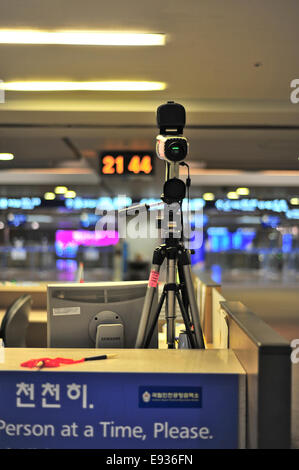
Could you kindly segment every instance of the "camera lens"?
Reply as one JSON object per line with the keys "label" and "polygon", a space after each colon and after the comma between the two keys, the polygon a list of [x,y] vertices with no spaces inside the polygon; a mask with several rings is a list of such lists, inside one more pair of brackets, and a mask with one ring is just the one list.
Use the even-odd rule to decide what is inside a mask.
{"label": "camera lens", "polygon": [[181,154],[180,153],[180,147],[176,145],[174,145],[170,147],[171,153],[176,156],[177,155]]}
{"label": "camera lens", "polygon": [[183,160],[186,157],[187,153],[187,145],[186,141],[177,139],[169,139],[165,147],[165,152],[166,158],[170,160],[175,162]]}

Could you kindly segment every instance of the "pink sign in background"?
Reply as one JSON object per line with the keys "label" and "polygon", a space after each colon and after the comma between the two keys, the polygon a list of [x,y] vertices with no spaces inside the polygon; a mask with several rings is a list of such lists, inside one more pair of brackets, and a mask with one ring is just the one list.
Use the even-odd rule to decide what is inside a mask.
{"label": "pink sign in background", "polygon": [[62,249],[72,246],[101,247],[113,245],[117,244],[119,240],[119,236],[117,231],[106,230],[98,231],[76,230],[57,230],[56,233],[56,243],[58,243]]}

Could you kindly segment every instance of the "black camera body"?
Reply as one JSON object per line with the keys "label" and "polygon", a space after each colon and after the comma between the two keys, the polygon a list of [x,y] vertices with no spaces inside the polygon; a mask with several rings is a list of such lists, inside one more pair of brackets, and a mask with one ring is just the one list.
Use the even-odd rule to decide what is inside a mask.
{"label": "black camera body", "polygon": [[179,174],[179,165],[187,165],[183,161],[187,155],[189,146],[187,139],[183,136],[183,132],[186,121],[186,114],[185,109],[182,105],[169,100],[167,103],[158,107],[157,112],[157,123],[161,133],[156,138],[156,152],[158,157],[166,161],[166,180],[164,184],[163,191],[161,198],[165,203],[169,205],[173,203],[181,203],[186,194],[186,186],[184,182],[178,178]]}
{"label": "black camera body", "polygon": [[167,103],[159,106],[157,110],[157,124],[160,130],[160,135],[182,135],[185,126],[186,120],[186,114],[184,106],[181,105],[172,101],[168,101]]}
{"label": "black camera body", "polygon": [[185,109],[182,105],[169,100],[167,103],[158,107],[157,112],[157,124],[160,130],[160,134],[156,137],[156,152],[158,157],[165,160],[170,163],[180,163],[186,158],[188,151],[188,141],[183,135],[183,131],[186,121],[186,114]]}

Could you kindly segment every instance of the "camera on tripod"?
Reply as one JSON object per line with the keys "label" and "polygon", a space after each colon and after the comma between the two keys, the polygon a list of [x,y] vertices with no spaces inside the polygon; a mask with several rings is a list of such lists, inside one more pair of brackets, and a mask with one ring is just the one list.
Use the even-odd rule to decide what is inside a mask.
{"label": "camera on tripod", "polygon": [[[162,244],[154,250],[148,286],[141,315],[135,347],[140,348],[149,347],[150,341],[163,305],[165,300],[165,317],[167,329],[167,339],[168,349],[176,348],[175,326],[176,312],[176,302],[178,303],[186,329],[184,333],[187,339],[186,343],[188,347],[201,349],[205,347],[201,327],[198,307],[192,279],[190,251],[184,246],[183,215],[182,203],[186,193],[186,185],[179,177],[179,165],[185,165],[189,168],[187,164],[183,162],[188,152],[188,143],[183,134],[186,118],[185,107],[171,100],[157,108],[157,122],[160,132],[156,140],[157,157],[165,160],[166,166],[166,175],[161,198],[164,203],[163,213],[160,217],[159,222],[161,230]],[[157,292],[160,270],[165,260],[166,264],[166,279],[156,312],[152,312],[153,300]],[[188,170],[187,189],[188,200],[189,198],[190,179]]]}
{"label": "camera on tripod", "polygon": [[175,137],[159,135],[156,139],[156,151],[157,155],[160,159],[164,159],[169,162],[177,163],[181,162],[186,158],[188,151],[188,143],[186,137],[179,137],[173,138]]}
{"label": "camera on tripod", "polygon": [[185,196],[186,192],[186,186],[184,182],[179,179],[179,167],[188,154],[188,140],[182,135],[186,120],[186,114],[185,109],[182,105],[169,100],[167,103],[158,107],[157,112],[157,124],[160,130],[160,134],[156,138],[156,152],[158,157],[166,161],[166,174],[165,181],[161,198],[166,204],[181,203]]}
{"label": "camera on tripod", "polygon": [[156,139],[156,152],[158,157],[165,160],[170,163],[180,163],[185,159],[188,153],[188,142],[186,138],[182,136],[186,120],[186,115],[185,108],[181,105],[172,101],[168,101],[167,103],[158,107],[157,112],[157,124],[160,129],[160,133]]}

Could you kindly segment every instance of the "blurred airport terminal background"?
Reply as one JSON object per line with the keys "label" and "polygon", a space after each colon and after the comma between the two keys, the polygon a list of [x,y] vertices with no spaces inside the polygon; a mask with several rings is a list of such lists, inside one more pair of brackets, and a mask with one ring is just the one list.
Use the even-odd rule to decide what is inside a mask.
{"label": "blurred airport terminal background", "polygon": [[[155,219],[147,212],[148,225],[143,222],[135,227],[141,236],[124,236],[118,224],[112,225],[109,232],[102,230],[101,221],[105,211],[112,212],[133,204],[150,204],[160,201],[165,176],[165,162],[157,158],[155,148],[157,107],[171,99],[183,104],[187,114],[185,134],[191,147],[187,160],[191,177],[190,200],[184,202],[185,224],[199,236],[192,256],[193,273],[205,272],[221,286],[225,298],[242,302],[288,340],[299,338],[299,105],[292,80],[298,80],[298,2],[274,0],[238,2],[234,0],[142,2],[136,0],[109,2],[55,0],[51,2],[2,0],[0,18],[0,112],[0,285],[31,285],[51,282],[137,280],[148,279],[153,250],[161,243],[160,235],[149,236],[141,230],[155,226]],[[72,30],[159,33],[159,44],[149,46],[123,45],[122,40],[113,46],[85,43],[31,42],[16,31],[21,28],[38,31]],[[293,365],[293,445],[299,448],[299,405],[298,401],[299,373]],[[110,82],[110,88],[76,88],[77,83],[101,86]],[[185,181],[188,175],[186,168],[181,167],[181,178]],[[129,216],[126,224],[134,223],[134,216]],[[39,87],[44,82],[53,89]],[[125,83],[127,88],[114,88]]]}

